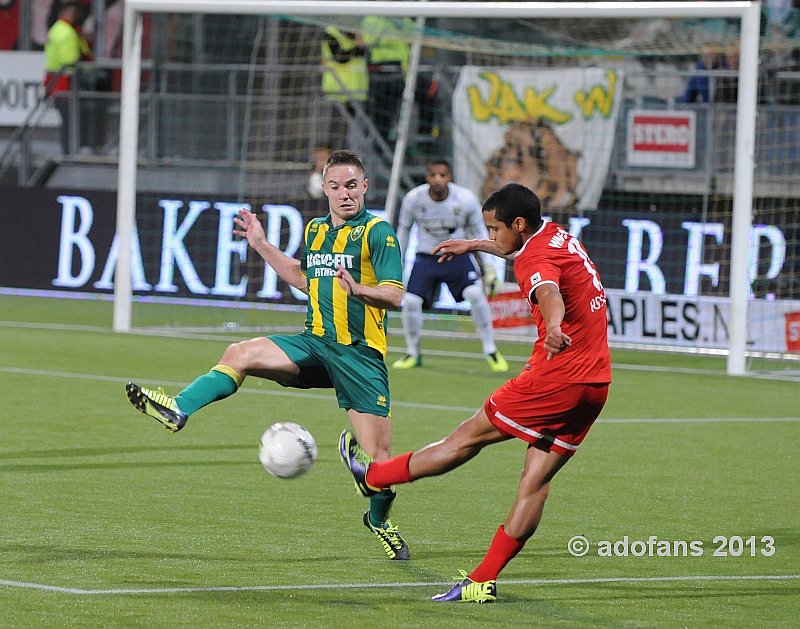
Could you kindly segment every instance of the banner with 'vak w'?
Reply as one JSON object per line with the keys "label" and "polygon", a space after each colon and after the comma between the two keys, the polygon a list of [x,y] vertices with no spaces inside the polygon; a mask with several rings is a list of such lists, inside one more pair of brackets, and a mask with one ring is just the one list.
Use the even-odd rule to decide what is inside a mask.
{"label": "banner with 'vak w'", "polygon": [[538,194],[546,208],[594,209],[600,197],[609,167],[621,97],[622,73],[601,68],[571,69],[495,68],[466,66],[461,71],[453,97],[454,174],[457,182],[470,188],[483,200],[494,189],[512,181],[526,185]]}

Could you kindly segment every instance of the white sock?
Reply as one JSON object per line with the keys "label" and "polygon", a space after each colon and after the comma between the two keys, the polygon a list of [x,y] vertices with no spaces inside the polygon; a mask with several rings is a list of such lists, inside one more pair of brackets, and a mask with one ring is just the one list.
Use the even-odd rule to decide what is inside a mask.
{"label": "white sock", "polygon": [[419,348],[422,325],[422,313],[423,299],[417,295],[408,292],[404,295],[402,309],[402,318],[407,349],[408,354],[415,357],[419,356]]}
{"label": "white sock", "polygon": [[497,350],[494,339],[491,310],[486,297],[480,285],[471,285],[463,291],[463,296],[471,303],[471,312],[475,327],[481,339],[483,351],[485,355],[494,354]]}

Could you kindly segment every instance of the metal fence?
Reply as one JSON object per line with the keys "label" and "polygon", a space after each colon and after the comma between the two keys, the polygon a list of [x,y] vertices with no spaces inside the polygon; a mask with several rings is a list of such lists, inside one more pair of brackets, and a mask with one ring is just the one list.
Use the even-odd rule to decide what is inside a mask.
{"label": "metal fence", "polygon": [[[257,169],[304,174],[312,148],[323,140],[317,119],[331,116],[334,105],[319,93],[321,67],[291,67],[291,71],[307,75],[307,85],[296,95],[259,93],[259,116],[269,118],[272,129],[296,128],[296,140],[279,148],[264,142],[257,155],[248,144],[254,142],[248,128],[253,107],[252,66],[240,64],[145,64],[140,113],[139,158],[143,173],[167,165],[202,174],[212,168],[239,171],[247,164]],[[624,79],[636,89],[627,89],[618,121],[615,146],[607,182],[607,190],[666,192],[672,190],[695,194],[730,193],[735,132],[735,102],[686,103],[658,94],[659,77],[655,73],[627,74]],[[85,88],[76,80],[67,98],[67,148],[63,153],[51,130],[37,126],[43,111],[53,103],[44,98],[23,126],[6,134],[0,162],[0,180],[15,177],[19,186],[42,185],[53,170],[66,165],[115,166],[118,146],[119,93]],[[800,198],[800,99],[793,97],[800,89],[800,71],[782,71],[761,78],[764,97],[759,104],[756,137],[755,193]],[[630,110],[692,111],[696,119],[695,166],[676,168],[631,166],[626,159],[628,136],[627,117]],[[446,155],[451,151],[450,130],[458,121],[452,120],[447,105],[458,68],[427,68],[423,72],[436,72],[441,84],[436,137],[411,135],[408,142],[408,174],[404,183],[406,188],[422,177],[413,165],[432,155]],[[389,172],[391,149],[367,144],[365,158],[373,168]],[[343,109],[335,114],[350,117],[349,123],[368,130],[370,125],[362,108],[351,112]],[[109,61],[95,64],[83,64],[79,71],[114,73],[120,70],[118,62]],[[259,68],[260,82],[278,81],[287,67]],[[86,137],[92,126],[102,125],[100,146]],[[729,71],[707,72],[711,84],[731,77]],[[100,180],[93,186],[90,169],[83,170],[88,178],[81,182],[85,187],[105,187]],[[674,71],[670,77],[685,82],[691,73]],[[641,86],[656,86],[651,92]]]}

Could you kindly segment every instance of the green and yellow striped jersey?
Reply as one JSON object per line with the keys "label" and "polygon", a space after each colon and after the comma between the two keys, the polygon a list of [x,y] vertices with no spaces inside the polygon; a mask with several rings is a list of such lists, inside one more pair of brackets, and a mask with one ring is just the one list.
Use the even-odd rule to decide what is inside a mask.
{"label": "green and yellow striped jersey", "polygon": [[305,331],[345,345],[365,344],[386,355],[387,345],[385,325],[386,310],[370,306],[347,294],[334,275],[339,264],[358,282],[369,286],[392,285],[403,288],[401,255],[395,233],[390,224],[363,209],[355,217],[338,227],[333,227],[330,216],[313,219],[306,226],[304,239],[305,250],[301,260],[301,270],[306,277],[309,297]]}

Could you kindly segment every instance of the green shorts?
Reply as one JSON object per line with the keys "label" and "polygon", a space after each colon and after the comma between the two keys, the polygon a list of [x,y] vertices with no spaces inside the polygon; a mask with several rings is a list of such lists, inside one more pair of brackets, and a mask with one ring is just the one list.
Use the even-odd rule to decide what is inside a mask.
{"label": "green shorts", "polygon": [[390,399],[387,367],[380,352],[365,345],[345,345],[308,333],[290,335],[272,335],[267,337],[279,346],[300,369],[300,373],[294,381],[283,386],[298,388],[334,388],[340,408],[386,417],[390,415]]}

